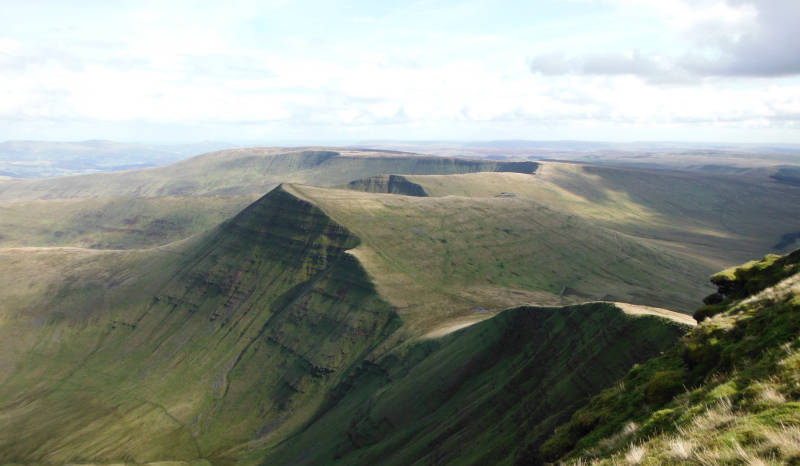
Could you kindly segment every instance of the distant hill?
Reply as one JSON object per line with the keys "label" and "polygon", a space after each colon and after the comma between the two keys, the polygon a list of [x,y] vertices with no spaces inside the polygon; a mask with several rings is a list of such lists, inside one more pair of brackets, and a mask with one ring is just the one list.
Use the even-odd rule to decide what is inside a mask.
{"label": "distant hill", "polygon": [[[508,170],[509,162],[428,156],[394,152],[322,148],[252,148],[248,149],[234,149],[204,154],[161,167],[39,180],[0,181],[0,202],[10,200],[125,196],[148,197],[173,196],[264,194],[283,182],[297,182],[330,186],[381,174],[445,174]],[[535,162],[522,162],[525,169],[531,172],[538,166]]]}
{"label": "distant hill", "polygon": [[551,151],[574,151],[578,152],[593,151],[647,151],[656,152],[697,151],[743,151],[757,153],[800,153],[800,144],[792,143],[768,143],[762,144],[750,143],[695,142],[673,141],[654,141],[620,142],[568,140],[503,140],[481,141],[382,141],[363,141],[354,146],[371,149],[388,149],[406,147],[450,148],[456,150],[460,148],[509,149],[521,149]]}
{"label": "distant hill", "polygon": [[355,181],[347,185],[347,189],[431,196],[458,196],[489,199],[501,196],[514,196],[534,199],[555,209],[575,215],[597,225],[628,234],[677,253],[708,261],[712,269],[727,267],[770,252],[784,253],[793,249],[794,241],[800,228],[800,189],[793,185],[780,183],[767,177],[745,176],[717,173],[685,172],[550,162],[542,162],[534,177],[508,173],[480,173],[463,175],[435,176],[408,175]]}
{"label": "distant hill", "polygon": [[40,178],[108,171],[114,171],[165,165],[195,155],[235,147],[230,144],[208,141],[191,144],[167,145],[153,145],[129,143],[122,143],[104,140],[88,140],[76,142],[12,141],[0,142],[0,175],[18,178]]}

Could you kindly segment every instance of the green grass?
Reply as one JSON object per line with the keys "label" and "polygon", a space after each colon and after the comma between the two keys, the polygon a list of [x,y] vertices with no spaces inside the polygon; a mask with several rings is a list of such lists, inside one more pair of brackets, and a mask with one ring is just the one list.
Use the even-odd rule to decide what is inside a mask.
{"label": "green grass", "polygon": [[711,271],[703,265],[549,207],[529,198],[412,197],[292,185],[289,189],[312,201],[364,240],[362,246],[354,250],[377,284],[379,291],[411,320],[418,314],[430,314],[428,302],[440,301],[439,307],[460,316],[476,307],[496,310],[525,303],[558,304],[598,300],[627,302],[689,312],[712,290],[704,279]]}
{"label": "green grass", "polygon": [[[333,454],[363,463],[386,459],[401,464],[442,454],[453,458],[513,458],[520,436],[540,437],[631,364],[664,349],[685,330],[657,317],[630,317],[608,302],[567,308],[520,308],[441,338],[419,338],[429,328],[419,322],[452,322],[452,317],[432,302],[414,312],[393,308],[358,258],[368,240],[394,251],[376,235],[374,238],[358,238],[357,232],[335,221],[319,207],[293,195],[295,188],[278,188],[220,226],[180,242],[149,250],[120,251],[69,249],[0,249],[0,285],[5,291],[0,303],[0,463],[145,463],[160,460],[258,463],[265,458],[326,458]],[[452,235],[462,235],[461,241],[495,241],[504,231],[481,226],[476,233],[456,226],[470,224],[489,210],[513,218],[533,208],[531,215],[552,212],[526,203],[517,207],[478,203],[478,208],[464,206],[466,217],[453,224]],[[405,210],[402,196],[384,206],[393,220],[410,219],[408,226],[442,207],[435,204]],[[459,286],[435,284],[433,294],[451,296]],[[512,429],[512,424],[538,408],[537,418]],[[486,318],[462,302],[461,314]],[[564,230],[584,225],[562,219]],[[410,232],[399,237],[417,242],[420,235]],[[472,417],[481,422],[458,434]],[[360,197],[364,193],[323,190]],[[439,239],[420,238],[439,248]],[[326,210],[339,212],[332,204],[320,204]],[[505,268],[491,272],[499,280]]]}
{"label": "green grass", "polygon": [[800,342],[797,338],[800,327],[800,250],[782,258],[770,257],[724,275],[750,276],[750,289],[725,303],[726,311],[705,321],[668,352],[630,371],[616,386],[597,397],[556,432],[542,447],[543,458],[551,461],[565,455],[573,464],[616,464],[621,461],[631,464],[683,464],[687,461],[706,464],[795,464],[800,458],[800,410],[798,384],[800,377]]}
{"label": "green grass", "polygon": [[[671,206],[666,181],[574,168],[532,175],[492,173],[446,177],[404,176],[429,192],[459,184],[463,196],[418,197],[285,185],[218,226],[176,243],[148,250],[0,249],[0,463],[142,463],[165,460],[219,464],[366,464],[521,464],[534,459],[555,427],[572,419],[542,450],[552,459],[566,454],[614,462],[641,453],[629,444],[641,442],[642,458],[684,448],[726,456],[739,454],[736,445],[764,460],[791,447],[796,417],[796,284],[776,284],[795,264],[776,257],[724,274],[756,297],[735,296],[724,310],[669,350],[686,328],[654,316],[628,316],[612,303],[576,304],[587,300],[617,300],[688,311],[712,290],[705,284],[710,254],[697,259],[660,247],[670,239],[644,241],[644,232],[670,222],[711,198]],[[27,228],[63,228],[73,245],[82,235],[102,244],[136,247],[136,235],[101,231],[126,221],[132,208],[140,209],[139,219],[175,217],[183,229],[170,238],[179,238],[203,226],[244,198],[207,196],[166,198],[50,200],[28,204],[49,211],[49,218]],[[194,194],[267,185],[264,176],[234,180],[233,171],[216,179],[199,179]],[[234,169],[257,174],[267,157],[231,158]],[[699,239],[715,223],[699,224],[704,208],[698,207],[687,235]],[[18,204],[3,204],[18,235],[25,236]],[[418,162],[377,157],[369,170]],[[285,157],[281,163],[311,163],[319,154]],[[447,162],[435,170],[473,170]],[[287,166],[286,173],[313,175],[301,168]],[[340,159],[340,166],[342,177],[354,166]],[[143,194],[167,194],[154,184]],[[646,183],[654,183],[654,197],[646,198]],[[79,218],[103,212],[93,223]],[[590,398],[611,386],[583,410]],[[435,169],[408,165],[409,171]],[[516,306],[532,302],[551,306]],[[511,191],[516,197],[494,197]]]}
{"label": "green grass", "polygon": [[141,249],[163,245],[186,238],[210,228],[235,215],[258,198],[253,195],[229,196],[159,197],[116,197],[22,201],[0,204],[0,247],[19,247],[66,246],[96,249]]}
{"label": "green grass", "polygon": [[720,270],[772,252],[787,253],[790,245],[779,251],[772,248],[787,234],[798,231],[797,219],[800,215],[800,191],[797,187],[780,184],[766,177],[757,177],[605,167],[564,163],[543,163],[534,176],[515,174],[487,173],[447,176],[406,176],[408,181],[418,184],[431,196],[458,196],[492,198],[504,191],[537,200],[551,207],[580,217],[598,225],[639,238],[650,243],[705,262],[714,270]]}
{"label": "green grass", "polygon": [[382,175],[353,181],[336,187],[344,189],[349,189],[357,191],[378,193],[397,194],[422,197],[429,196],[423,187],[413,182],[409,181],[407,177],[399,175]]}
{"label": "green grass", "polygon": [[394,354],[362,366],[362,370],[338,388],[341,398],[314,423],[301,433],[270,449],[254,449],[243,456],[265,464],[331,464],[335,461],[352,465],[463,464],[509,464],[526,453],[519,446],[537,443],[560,422],[566,419],[593,394],[609,384],[630,366],[666,349],[686,331],[685,327],[649,316],[631,318],[609,303],[593,303],[562,308],[516,308],[440,339],[427,341],[406,348],[402,354]]}
{"label": "green grass", "polygon": [[0,437],[0,462],[59,464],[70,462],[140,462],[215,458],[232,447],[255,438],[283,438],[308,419],[324,399],[327,390],[338,383],[365,354],[400,323],[390,308],[378,297],[359,264],[343,251],[358,244],[358,239],[328,219],[315,207],[277,190],[223,225],[196,238],[161,249],[128,252],[79,250],[2,250],[4,298],[0,312],[3,372],[0,381],[0,413],[4,433]]}

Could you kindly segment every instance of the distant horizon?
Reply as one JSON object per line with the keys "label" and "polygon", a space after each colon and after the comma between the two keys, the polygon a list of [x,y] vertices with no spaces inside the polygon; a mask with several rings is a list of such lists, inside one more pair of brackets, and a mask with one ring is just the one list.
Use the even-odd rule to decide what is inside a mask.
{"label": "distant horizon", "polygon": [[[373,144],[442,145],[468,145],[472,147],[489,147],[502,143],[526,143],[525,148],[533,149],[538,145],[559,143],[623,145],[652,144],[667,144],[693,146],[710,150],[714,150],[714,146],[784,148],[796,148],[800,151],[800,142],[743,142],[672,140],[606,140],[584,139],[491,139],[487,140],[481,139],[472,140],[468,139],[405,139],[337,140],[232,140],[176,140],[170,141],[118,140],[98,138],[72,140],[40,139],[9,139],[0,142],[0,144],[17,143],[54,143],[77,144],[89,142],[110,142],[124,144],[148,146],[171,146],[213,144],[226,144],[240,148],[255,147],[293,147],[316,146],[346,147]],[[479,144],[488,144],[483,146]]]}

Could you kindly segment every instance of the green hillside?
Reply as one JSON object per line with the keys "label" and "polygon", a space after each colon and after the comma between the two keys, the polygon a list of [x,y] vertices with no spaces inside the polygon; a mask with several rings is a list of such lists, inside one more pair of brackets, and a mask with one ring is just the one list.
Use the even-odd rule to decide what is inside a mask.
{"label": "green hillside", "polygon": [[564,425],[541,447],[541,456],[549,462],[565,456],[569,464],[713,464],[796,464],[800,459],[800,410],[798,384],[800,375],[800,249],[786,256],[771,256],[712,277],[727,298],[714,310],[719,314],[705,311],[706,320],[664,355],[634,368],[613,388],[602,393]]}
{"label": "green hillside", "polygon": [[237,444],[256,438],[279,438],[301,425],[318,409],[328,391],[360,364],[372,347],[399,324],[395,313],[377,296],[358,263],[342,252],[359,241],[309,204],[277,190],[230,221],[201,236],[166,249],[128,252],[73,250],[2,250],[3,288],[0,335],[3,368],[0,389],[0,463],[62,463],[213,459]]}
{"label": "green hillside", "polygon": [[[523,425],[503,441],[504,458],[515,455],[513,437],[540,438],[557,420],[564,419],[631,364],[665,349],[685,330],[660,317],[629,317],[611,303],[557,308],[519,308],[457,332],[423,335],[433,321],[451,323],[455,320],[432,303],[413,312],[387,303],[354,253],[362,239],[287,187],[275,190],[220,226],[184,241],[153,250],[109,251],[62,248],[0,249],[0,285],[4,289],[0,317],[0,464],[131,463],[207,460],[214,464],[259,463],[265,458],[304,460],[309,442],[320,442],[317,433],[330,434],[312,456],[325,463],[333,456],[406,462],[395,446],[423,421],[428,425],[409,454],[431,459],[430,436],[448,439],[442,450],[453,459],[460,441],[485,441],[487,433],[504,428],[529,408],[509,406],[522,392],[529,401],[546,396],[555,418],[541,411],[540,420]],[[475,416],[483,415],[486,428],[453,434],[459,423],[448,414],[462,401]],[[420,407],[419,412],[372,437],[372,423],[392,415],[397,406]],[[498,417],[506,420],[492,428],[495,417],[487,409],[500,403],[510,404]],[[482,447],[462,454],[479,457],[497,456],[499,450]],[[467,311],[484,319],[492,315],[466,307]],[[368,407],[374,399],[374,409],[359,411],[352,406]]]}
{"label": "green hillside", "polygon": [[[456,197],[420,197],[361,192],[290,184],[286,189],[312,202],[365,241],[351,252],[362,262],[383,296],[406,315],[419,315],[430,327],[439,320],[475,315],[474,308],[496,310],[528,303],[551,305],[600,300],[626,302],[689,312],[711,291],[704,279],[712,270],[703,265],[557,210],[526,197],[472,198]],[[438,313],[430,315],[431,303],[437,303]]]}
{"label": "green hillside", "polygon": [[0,247],[65,246],[105,249],[132,249],[158,246],[186,238],[207,229],[236,214],[259,197],[285,181],[305,182],[323,185],[332,185],[384,173],[450,174],[489,170],[533,172],[539,165],[532,162],[516,163],[423,156],[402,153],[316,148],[320,150],[262,148],[226,150],[191,158],[171,165],[149,169],[35,180],[0,180]]}
{"label": "green hillside", "polygon": [[409,181],[407,177],[400,175],[381,175],[359,180],[355,180],[337,187],[351,190],[375,193],[398,194],[422,197],[429,196],[421,185]]}
{"label": "green hillside", "polygon": [[[795,326],[796,282],[778,283],[798,271],[798,255],[776,256],[713,276],[720,292],[695,314],[706,321],[690,334],[691,314],[714,289],[706,283],[715,252],[744,242],[756,230],[741,230],[725,216],[703,220],[708,208],[666,188],[687,189],[698,178],[662,179],[650,172],[547,163],[527,173],[498,173],[509,166],[491,165],[492,173],[366,176],[342,189],[283,183],[236,214],[255,194],[205,195],[213,180],[188,196],[98,197],[13,201],[1,205],[6,244],[94,245],[90,248],[0,248],[0,464],[138,464],[172,461],[195,465],[338,464],[539,464],[546,460],[629,462],[641,449],[641,462],[673,461],[672,443],[724,459],[742,450],[750,461],[789,458],[776,438],[791,438],[795,418],[792,363]],[[718,203],[729,199],[734,179],[721,178],[691,192]],[[730,210],[761,219],[746,199]],[[775,202],[765,212],[788,217],[794,209]],[[330,168],[325,160],[310,170],[287,168],[285,177]],[[257,185],[231,178],[225,182],[245,192]],[[410,164],[407,156],[383,154],[376,158]],[[764,229],[780,229],[794,221],[781,217]],[[695,238],[726,238],[712,249]],[[461,170],[460,162],[447,162],[436,170]],[[150,249],[134,249],[175,239],[182,240]],[[737,421],[713,424],[714,415]],[[663,236],[647,236],[669,224]]]}
{"label": "green hillside", "polygon": [[145,197],[113,197],[36,200],[0,203],[0,247],[17,247],[68,246],[97,249],[140,249],[168,244],[204,231],[237,214],[260,196],[254,195],[235,196],[197,196],[149,198]]}
{"label": "green hillside", "polygon": [[762,177],[694,173],[592,166],[578,164],[543,162],[533,177],[509,173],[481,173],[445,176],[405,176],[406,181],[419,185],[430,196],[456,196],[492,198],[504,192],[534,199],[556,209],[578,216],[598,225],[636,237],[654,244],[708,263],[710,267],[717,270],[735,265],[770,252],[787,253],[798,246],[793,235],[800,231],[800,188]]}
{"label": "green hillside", "polygon": [[356,465],[465,464],[511,464],[526,453],[519,446],[541,443],[555,426],[567,419],[591,395],[608,386],[632,365],[669,348],[688,328],[651,316],[631,317],[609,303],[590,303],[560,308],[540,308],[524,307],[504,311],[495,317],[440,339],[426,341],[408,348],[402,353],[363,365],[360,371],[338,388],[341,398],[307,429],[279,445],[246,453],[245,458],[259,458],[266,452],[261,464],[345,464]]}

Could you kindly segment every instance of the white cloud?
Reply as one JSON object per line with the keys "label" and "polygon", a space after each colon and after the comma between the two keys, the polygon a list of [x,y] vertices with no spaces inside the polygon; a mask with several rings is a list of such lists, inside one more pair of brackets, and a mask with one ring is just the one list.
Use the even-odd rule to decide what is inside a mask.
{"label": "white cloud", "polygon": [[598,51],[569,56],[563,52],[546,52],[528,59],[532,71],[550,75],[563,74],[608,75],[637,75],[655,83],[685,82],[692,77],[723,76],[783,76],[800,75],[800,36],[796,32],[796,21],[800,16],[800,3],[796,0],[722,0],[690,2],[686,0],[612,0],[615,4],[624,6],[637,5],[655,10],[674,29],[674,33],[688,45],[682,54],[670,56],[657,50],[644,52],[637,49],[622,51]]}
{"label": "white cloud", "polygon": [[[366,21],[345,21],[363,36],[336,36],[325,31],[295,32],[296,24],[281,33],[266,36],[234,34],[252,19],[245,14],[193,17],[146,8],[133,14],[110,44],[85,32],[59,32],[47,40],[10,34],[0,38],[0,131],[14,139],[7,128],[18,128],[21,122],[46,128],[78,122],[97,125],[104,123],[222,127],[233,138],[261,126],[296,128],[309,138],[324,130],[328,134],[347,133],[372,134],[388,128],[410,138],[422,129],[461,128],[469,138],[522,137],[556,127],[565,136],[580,139],[587,128],[617,128],[616,136],[646,127],[677,131],[673,140],[698,128],[770,128],[797,132],[800,128],[800,87],[789,81],[755,80],[746,77],[793,75],[798,47],[790,47],[789,21],[776,13],[785,0],[687,2],[682,0],[612,0],[617,7],[637,10],[619,21],[635,21],[646,14],[656,16],[668,30],[679,34],[686,53],[644,46],[621,49],[606,48],[584,53],[544,49],[525,63],[525,55],[535,44],[498,28],[492,31],[411,29],[386,26],[386,19],[365,11]],[[591,31],[582,31],[583,50],[591,50]],[[280,2],[266,6],[276,14],[293,3]],[[560,44],[571,44],[569,34],[562,33]],[[733,83],[724,76],[745,76]],[[773,43],[773,54],[763,51]],[[790,5],[787,12],[800,11]]]}

